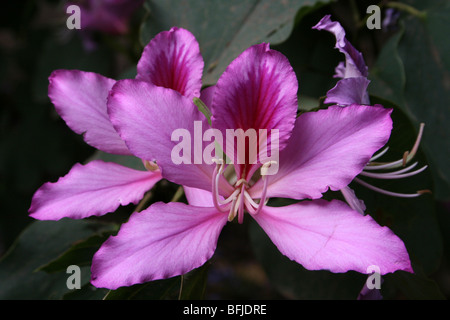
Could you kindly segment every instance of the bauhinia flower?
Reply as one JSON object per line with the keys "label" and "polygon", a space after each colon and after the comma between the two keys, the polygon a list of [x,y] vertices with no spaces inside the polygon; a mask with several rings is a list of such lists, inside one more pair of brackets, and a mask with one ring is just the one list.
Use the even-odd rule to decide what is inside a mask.
{"label": "bauhinia flower", "polygon": [[[94,215],[99,216],[116,210],[120,205],[135,204],[162,178],[159,168],[153,163],[144,159],[143,162],[148,171],[135,170],[113,163],[107,163],[97,159],[84,165],[76,164],[67,175],[61,178],[55,183],[46,183],[34,194],[29,212],[32,217],[41,220],[56,220],[66,217],[77,219]],[[76,70],[56,70],[50,75],[49,96],[58,113],[73,131],[83,135],[84,140],[90,145],[104,152],[122,155],[132,155],[132,154],[111,123],[107,110],[107,98],[110,90],[117,81],[95,73]],[[145,47],[137,66],[137,78],[157,86],[169,87],[190,99],[200,96],[202,70],[204,65],[196,38],[185,29],[174,28],[159,34]]]}
{"label": "bauhinia flower", "polygon": [[[370,105],[370,99],[367,89],[370,82],[368,79],[368,69],[362,55],[346,38],[346,34],[344,29],[339,22],[331,20],[331,16],[327,15],[320,20],[318,24],[313,27],[313,29],[330,31],[336,38],[336,43],[335,48],[345,55],[345,62],[340,62],[336,68],[335,78],[342,78],[337,82],[336,86],[328,91],[324,103],[335,103],[343,107],[354,104],[359,104]],[[385,154],[388,150],[388,146],[383,150],[372,158],[361,173],[360,176],[364,176],[379,179],[400,179],[410,177],[422,172],[428,167],[426,166],[414,171],[410,171],[417,166],[418,162],[416,162],[407,167],[406,166],[414,157],[418,149],[423,132],[424,124],[422,123],[415,143],[411,150],[404,153],[402,159],[390,162],[379,162],[375,161]],[[354,181],[374,191],[390,196],[408,198],[417,197],[430,191],[427,190],[420,190],[415,193],[409,194],[391,192],[371,185],[357,177],[355,177]],[[344,197],[350,206],[364,215],[365,207],[364,202],[356,197],[354,191],[347,186],[341,190]],[[400,169],[395,171],[378,173],[377,171],[393,170]]]}
{"label": "bauhinia flower", "polygon": [[[325,110],[305,113],[296,118],[298,85],[295,74],[287,59],[280,53],[270,49],[268,44],[259,44],[249,48],[231,63],[215,85],[201,99],[210,108],[211,119],[206,119],[191,99],[172,89],[156,86],[148,82],[130,79],[118,81],[111,89],[108,100],[108,112],[111,122],[134,156],[150,161],[156,158],[163,177],[184,187],[189,204],[177,202],[165,203],[157,202],[140,212],[133,213],[116,235],[111,237],[102,245],[93,258],[91,282],[97,287],[116,288],[184,274],[204,264],[214,253],[220,232],[227,222],[234,219],[242,223],[246,213],[255,220],[283,254],[311,270],[327,269],[333,272],[345,272],[351,269],[366,274],[368,266],[377,265],[383,274],[401,270],[413,272],[405,245],[389,228],[380,226],[369,216],[363,216],[339,200],[327,201],[320,199],[327,190],[340,190],[349,184],[363,169],[374,153],[385,145],[392,129],[391,110],[378,106],[351,105],[345,108],[332,106]],[[260,162],[229,163],[212,151],[216,141],[205,138],[209,121],[214,129],[224,133],[228,130],[256,131],[265,130],[278,133],[279,160],[276,174],[267,174],[274,161]],[[184,142],[173,138],[173,133],[180,130],[191,135],[203,135],[202,143],[183,150],[193,150],[197,148],[212,161],[193,159],[190,151],[182,155],[186,161],[173,161],[173,152]],[[280,197],[303,200],[285,207],[271,207],[266,204],[270,197]],[[247,154],[251,146],[247,143],[243,147]]]}

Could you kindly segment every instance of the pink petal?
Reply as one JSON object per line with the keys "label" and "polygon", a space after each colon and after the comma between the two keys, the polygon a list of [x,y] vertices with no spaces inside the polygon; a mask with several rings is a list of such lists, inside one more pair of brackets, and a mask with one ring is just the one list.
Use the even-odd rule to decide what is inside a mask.
{"label": "pink petal", "polygon": [[201,82],[204,64],[200,51],[198,43],[194,36],[188,31],[181,28],[174,27],[168,31],[164,31],[155,36],[144,49],[142,56],[137,66],[137,79],[147,81],[159,86],[172,89],[191,99],[200,96]]}
{"label": "pink petal", "polygon": [[97,287],[105,287],[111,289],[159,279],[167,278],[183,274],[204,264],[214,253],[219,235],[227,220],[227,214],[219,213],[213,208],[194,207],[180,203],[172,202],[167,204],[161,203],[155,203],[146,210],[132,214],[128,222],[123,224],[117,236],[111,237],[106,241],[94,256],[92,266],[92,277],[91,282]]}
{"label": "pink petal", "polygon": [[80,70],[55,70],[49,78],[49,82],[48,94],[58,113],[64,120],[69,127],[76,133],[84,135],[84,140],[90,145],[98,149],[109,153],[129,155],[130,152],[113,127],[109,119],[107,112],[107,96],[115,81],[95,73],[79,71]]}
{"label": "pink petal", "polygon": [[264,207],[260,214],[253,216],[281,252],[288,257],[310,270],[326,269],[336,273],[345,272],[352,270],[362,273],[371,273],[367,270],[370,265],[379,267],[381,274],[402,270],[413,272],[407,251],[403,243],[389,228],[380,226],[369,216],[364,216],[351,209],[343,202],[336,200],[329,202],[322,200],[306,201],[284,207]]}
{"label": "pink petal", "polygon": [[267,129],[268,138],[270,142],[270,130],[275,129],[279,130],[279,146],[280,150],[284,148],[293,128],[298,107],[297,100],[297,93],[298,85],[295,73],[286,57],[280,53],[270,49],[268,44],[264,43],[250,47],[246,50],[229,65],[218,81],[215,87],[212,106],[213,112],[213,127],[220,129],[226,138],[226,129],[255,129],[259,135],[259,129]]}
{"label": "pink petal", "polygon": [[214,204],[212,198],[212,193],[208,191],[202,189],[192,188],[184,186],[184,189],[185,195],[189,204],[193,206],[206,207],[214,207]]}
{"label": "pink petal", "polygon": [[206,88],[202,89],[201,93],[200,98],[202,101],[208,108],[213,114],[214,112],[212,108],[213,107],[212,102],[213,97],[215,90],[215,85],[214,85]]}
{"label": "pink petal", "polygon": [[345,69],[342,69],[342,65],[338,65],[337,76],[344,78],[359,77],[363,77],[367,78],[368,74],[368,70],[361,52],[357,51],[353,46],[346,38],[346,33],[343,27],[336,21],[332,21],[330,15],[325,15],[318,24],[313,27],[313,29],[322,30],[328,31],[334,35],[336,39],[336,43],[335,48],[345,55]]}
{"label": "pink petal", "polygon": [[116,210],[120,205],[135,204],[143,197],[144,193],[152,188],[154,184],[161,179],[160,171],[152,172],[135,170],[113,163],[108,163],[97,159],[85,165],[76,164],[67,175],[61,178],[55,183],[46,183],[34,194],[29,212],[31,217],[41,220],[58,220],[65,217],[76,219],[81,219],[90,216],[99,216]]}
{"label": "pink petal", "polygon": [[[343,108],[336,106],[329,107],[328,109],[305,113],[297,118],[296,124],[288,145],[280,154],[280,160],[278,174],[268,177],[269,183],[267,190],[267,197],[281,197],[299,199],[309,198],[314,199],[320,198],[329,188],[334,191],[340,190],[349,184],[363,169],[375,152],[385,145],[389,138],[392,127],[392,121],[390,117],[392,110],[377,106],[365,106],[354,105]],[[252,197],[258,197],[262,192],[262,181],[260,180],[251,189]]]}
{"label": "pink petal", "polygon": [[[134,80],[123,80],[116,83],[111,92],[108,102],[108,109],[111,121],[131,151],[138,157],[145,160],[156,160],[162,171],[163,177],[175,183],[201,189],[211,190],[212,176],[215,166],[214,164],[208,165],[202,157],[203,147],[203,133],[209,126],[204,115],[200,113],[192,101],[174,90],[156,86],[144,81]],[[184,155],[183,159],[186,163],[175,163],[172,157],[172,151],[184,138],[172,141],[172,135],[176,130],[182,130],[189,135],[185,141],[190,141],[191,149],[190,156]],[[199,141],[200,150],[197,154],[199,163],[195,165],[195,141]],[[202,130],[196,135],[194,128],[194,121],[201,122]]]}
{"label": "pink petal", "polygon": [[364,77],[357,77],[353,78],[346,78],[341,80],[337,82],[336,86],[328,91],[326,99],[325,98],[324,103],[328,104],[329,103],[334,103],[343,106],[354,104],[363,104],[367,105],[371,103],[370,102],[367,90],[370,81]]}

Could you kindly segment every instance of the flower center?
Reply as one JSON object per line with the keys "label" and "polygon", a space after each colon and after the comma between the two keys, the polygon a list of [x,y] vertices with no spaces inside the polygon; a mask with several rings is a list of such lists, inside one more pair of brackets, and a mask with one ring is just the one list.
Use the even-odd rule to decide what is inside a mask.
{"label": "flower center", "polygon": [[213,159],[216,165],[213,175],[212,184],[213,201],[215,208],[221,212],[228,212],[228,220],[231,221],[238,215],[238,222],[242,224],[245,210],[253,215],[258,214],[266,203],[266,194],[268,182],[267,173],[267,169],[276,161],[269,161],[261,166],[261,178],[264,182],[263,191],[258,203],[250,195],[248,191],[250,187],[248,179],[241,178],[234,183],[234,191],[225,199],[219,195],[219,190],[220,180],[224,170],[224,161],[221,159]]}

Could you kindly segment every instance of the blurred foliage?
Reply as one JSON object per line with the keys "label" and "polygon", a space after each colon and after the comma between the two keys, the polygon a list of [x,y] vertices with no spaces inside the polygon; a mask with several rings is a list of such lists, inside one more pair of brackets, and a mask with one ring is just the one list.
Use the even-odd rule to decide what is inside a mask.
{"label": "blurred foliage", "polygon": [[[373,3],[387,8],[392,1],[317,0],[257,1],[148,0],[132,17],[129,33],[115,36],[67,29],[64,2],[55,0],[24,0],[3,2],[0,23],[0,206],[0,299],[236,299],[245,298],[274,299],[356,299],[366,277],[357,273],[333,274],[326,271],[308,271],[280,254],[258,225],[248,217],[243,225],[227,224],[220,237],[216,253],[208,263],[184,276],[137,285],[112,291],[94,288],[89,282],[91,257],[107,236],[115,233],[134,208],[127,206],[107,215],[83,220],[33,221],[27,213],[33,193],[46,181],[54,181],[66,174],[75,163],[98,158],[143,170],[140,159],[100,153],[83,143],[82,137],[70,131],[56,113],[47,96],[48,77],[54,69],[77,69],[96,72],[112,78],[133,78],[143,46],[157,33],[175,26],[188,28],[198,39],[205,62],[204,84],[214,84],[229,62],[250,45],[265,41],[288,57],[299,79],[299,110],[309,110],[321,106],[322,97],[335,85],[334,69],[344,56],[334,49],[335,39],[331,34],[310,29],[327,13],[343,25],[352,44],[362,52],[369,67],[371,82],[369,86],[372,102],[393,108],[394,127],[385,160],[397,160],[413,145],[420,121],[426,123],[424,137],[416,161],[430,166],[423,174],[400,181],[370,181],[379,187],[398,192],[411,192],[428,188],[434,192],[415,199],[398,199],[375,193],[354,183],[350,186],[366,204],[368,213],[380,224],[389,226],[405,243],[417,274],[398,272],[383,277],[382,293],[385,299],[447,299],[450,295],[450,168],[448,164],[450,144],[450,59],[448,34],[450,2],[443,0],[406,0],[396,2],[411,6],[425,14],[418,16],[407,10],[400,10],[400,20],[381,30],[370,30],[365,26],[366,8]],[[150,193],[150,203],[171,200],[178,186],[162,180]],[[66,286],[66,265],[75,264],[82,266],[82,289],[69,291]],[[271,205],[282,205],[285,199],[271,199]],[[340,194],[329,192],[324,197],[341,199]]]}

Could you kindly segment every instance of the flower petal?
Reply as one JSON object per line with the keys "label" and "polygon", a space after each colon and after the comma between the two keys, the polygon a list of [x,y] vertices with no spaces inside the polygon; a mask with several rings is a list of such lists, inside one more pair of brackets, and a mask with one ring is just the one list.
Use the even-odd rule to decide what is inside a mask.
{"label": "flower petal", "polygon": [[342,79],[337,82],[336,86],[328,91],[326,99],[325,98],[324,103],[328,104],[329,103],[334,103],[343,106],[351,105],[352,104],[369,105],[370,103],[369,96],[367,90],[370,81],[364,77],[358,77],[354,78],[348,78]]}
{"label": "flower petal", "polygon": [[350,208],[343,202],[336,200],[330,202],[323,200],[315,200],[313,201],[306,201],[284,207],[264,207],[260,214],[253,216],[258,223],[268,235],[281,253],[310,270],[326,269],[336,273],[352,270],[362,273],[370,273],[368,267],[377,266],[382,274],[390,273],[399,270],[413,272],[405,245],[389,228],[380,226],[369,216],[363,216]]}
{"label": "flower petal", "polygon": [[109,91],[115,83],[115,80],[107,78],[95,73],[76,70],[55,70],[49,78],[49,82],[48,94],[58,113],[72,130],[78,134],[82,134],[85,141],[90,145],[100,150],[110,153],[127,155],[131,154],[127,147],[113,127],[108,117],[106,104]]}
{"label": "flower petal", "polygon": [[[320,198],[329,188],[334,191],[340,190],[349,184],[363,169],[375,152],[385,145],[389,138],[392,127],[392,121],[390,117],[392,110],[377,106],[365,106],[354,105],[343,108],[335,105],[325,110],[304,113],[297,118],[296,124],[288,145],[279,155],[280,159],[278,174],[268,177],[269,181],[267,192],[267,197],[281,197],[299,199],[309,198],[314,199]],[[260,179],[250,190],[253,197],[258,197],[262,192],[263,183]]]}
{"label": "flower petal", "polygon": [[160,171],[152,172],[135,170],[113,163],[104,162],[100,160],[94,160],[85,165],[76,164],[67,175],[61,178],[55,183],[46,183],[34,194],[29,212],[31,217],[41,220],[58,220],[65,217],[76,219],[81,219],[90,216],[98,216],[114,211],[121,205],[126,205],[132,203],[136,204],[153,185],[161,179]]}
{"label": "flower petal", "polygon": [[105,287],[111,289],[159,279],[163,279],[183,274],[204,264],[214,253],[219,235],[227,220],[227,214],[219,213],[213,208],[196,207],[173,202],[168,204],[157,203],[138,213],[133,213],[128,222],[123,224],[117,236],[110,237],[94,256],[92,266],[92,277],[91,282],[97,287]]}
{"label": "flower petal", "polygon": [[346,39],[346,35],[345,31],[339,22],[335,22],[330,19],[331,15],[325,15],[318,24],[313,27],[313,29],[322,30],[326,30],[335,35],[336,39],[336,43],[335,48],[345,55],[346,60],[345,65],[345,70],[342,70],[342,65],[338,66],[337,74],[343,78],[359,77],[363,77],[367,78],[368,74],[368,69],[363,58],[362,54],[354,48],[352,44]]}
{"label": "flower petal", "polygon": [[[203,159],[203,132],[209,127],[204,116],[197,108],[192,101],[174,90],[156,86],[147,82],[136,80],[120,80],[113,88],[108,99],[108,110],[112,123],[133,154],[142,159],[151,161],[155,159],[162,170],[163,177],[175,183],[201,189],[211,190],[213,172],[216,165],[206,163]],[[188,147],[172,154],[179,144],[185,142]]]}
{"label": "flower petal", "polygon": [[184,188],[185,195],[189,204],[193,206],[206,207],[214,207],[214,201],[213,203],[212,193],[208,191],[202,189],[192,188],[184,186],[183,188]]}
{"label": "flower petal", "polygon": [[279,130],[279,150],[284,148],[293,128],[298,107],[297,98],[298,85],[296,76],[287,58],[280,53],[269,48],[269,44],[264,43],[250,47],[246,50],[229,65],[218,81],[215,90],[212,103],[213,108],[212,126],[221,130],[225,138],[227,129],[244,129],[254,129],[259,137],[259,129],[267,129],[267,138],[270,142],[270,130],[275,129]]}
{"label": "flower petal", "polygon": [[160,33],[152,39],[145,48],[137,66],[137,75],[136,79],[147,81],[159,86],[172,89],[191,99],[200,96],[201,82],[204,64],[198,43],[194,36],[188,31],[181,28],[174,27],[169,31],[165,31]]}

